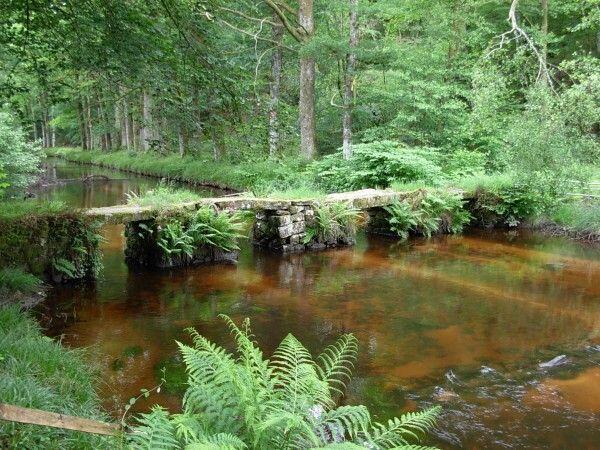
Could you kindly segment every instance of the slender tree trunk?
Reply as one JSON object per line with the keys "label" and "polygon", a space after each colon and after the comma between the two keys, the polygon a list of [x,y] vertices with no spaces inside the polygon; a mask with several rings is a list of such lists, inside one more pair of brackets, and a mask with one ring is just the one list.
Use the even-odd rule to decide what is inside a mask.
{"label": "slender tree trunk", "polygon": [[42,138],[42,147],[46,148],[47,146],[47,141],[46,130],[43,118],[42,120],[41,126]]}
{"label": "slender tree trunk", "polygon": [[542,19],[541,30],[543,42],[542,43],[542,49],[541,53],[542,61],[545,67],[547,64],[547,52],[548,44],[547,46],[548,32],[548,0],[540,0],[542,11]]}
{"label": "slender tree trunk", "polygon": [[37,141],[38,139],[37,120],[35,116],[35,112],[34,107],[32,102],[30,106],[31,117],[33,126],[33,137],[34,141]]}
{"label": "slender tree trunk", "polygon": [[210,128],[211,138],[213,145],[213,159],[216,161],[220,160],[221,156],[221,151],[220,146],[219,139],[216,132],[214,124],[211,124]]}
{"label": "slender tree trunk", "polygon": [[77,114],[79,126],[80,138],[80,144],[83,150],[87,150],[87,140],[85,122],[83,116],[83,107],[81,101],[77,100],[76,106],[77,110]]}
{"label": "slender tree trunk", "polygon": [[359,36],[358,23],[358,0],[349,0],[349,45],[350,49],[347,56],[345,77],[344,84],[344,93],[342,129],[343,139],[343,155],[344,159],[349,159],[352,154],[352,117],[354,98],[354,89],[356,65],[356,48],[358,45]]}
{"label": "slender tree trunk", "polygon": [[186,141],[184,132],[181,126],[180,125],[178,128],[178,138],[179,154],[182,159],[185,155],[185,153]]}
{"label": "slender tree trunk", "polygon": [[[315,61],[313,56],[303,54],[300,59],[300,96],[299,103],[300,125],[300,137],[301,155],[308,159],[312,159],[315,155],[316,151],[315,144]],[[306,34],[306,43],[312,38],[314,31],[313,0],[299,0],[298,20],[300,26]]]}
{"label": "slender tree trunk", "polygon": [[88,149],[93,151],[94,147],[93,127],[92,120],[92,113],[90,101],[89,97],[85,99],[86,119],[86,123],[88,142]]}
{"label": "slender tree trunk", "polygon": [[151,128],[152,124],[152,101],[150,95],[144,89],[142,100],[142,117],[143,121],[140,130],[140,136],[141,146],[144,151],[149,151],[152,138]]}
{"label": "slender tree trunk", "polygon": [[[277,45],[273,50],[271,64],[270,96],[269,109],[269,155],[271,158],[276,155],[279,147],[279,137],[278,108],[280,92],[282,65],[282,51],[281,47]],[[272,37],[273,41],[280,43],[282,42],[284,30],[280,19],[274,12],[273,16]]]}

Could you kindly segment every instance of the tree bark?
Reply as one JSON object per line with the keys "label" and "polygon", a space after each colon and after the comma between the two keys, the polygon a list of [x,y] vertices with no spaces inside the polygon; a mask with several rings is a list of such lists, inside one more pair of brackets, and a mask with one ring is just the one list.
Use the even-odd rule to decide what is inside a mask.
{"label": "tree bark", "polygon": [[88,139],[87,138],[86,127],[84,119],[84,113],[82,103],[80,100],[77,100],[77,115],[79,124],[80,140],[80,144],[83,150],[87,150]]}
{"label": "tree bark", "polygon": [[179,154],[182,159],[185,155],[186,140],[185,137],[184,132],[181,126],[179,126],[178,129],[178,138]]}
{"label": "tree bark", "polygon": [[352,116],[354,100],[354,89],[356,65],[356,48],[358,45],[359,36],[358,23],[358,0],[349,0],[349,53],[347,54],[346,69],[344,84],[344,93],[342,129],[343,139],[343,155],[344,159],[349,159],[352,154]]}
{"label": "tree bark", "polygon": [[94,140],[93,133],[92,116],[91,107],[89,98],[85,98],[86,119],[86,123],[88,142],[88,149],[93,151],[94,147]]}
{"label": "tree bark", "polygon": [[[278,44],[273,50],[271,65],[270,100],[269,105],[269,155],[271,158],[276,155],[279,147],[279,137],[278,108],[280,92],[282,64],[282,49]],[[281,43],[283,38],[283,26],[279,17],[276,13],[273,13],[272,39],[277,43]]]}
{"label": "tree bark", "polygon": [[[300,148],[301,155],[307,159],[313,159],[316,153],[315,142],[315,61],[313,55],[302,54],[300,60],[300,94],[299,103],[300,125]],[[313,0],[299,0],[298,18],[299,24],[306,36],[305,43],[310,41],[314,33]]]}
{"label": "tree bark", "polygon": [[150,96],[145,89],[143,93],[142,116],[143,122],[140,129],[140,137],[142,149],[145,151],[149,150],[151,146],[151,142],[153,138],[151,130],[152,122],[152,101]]}

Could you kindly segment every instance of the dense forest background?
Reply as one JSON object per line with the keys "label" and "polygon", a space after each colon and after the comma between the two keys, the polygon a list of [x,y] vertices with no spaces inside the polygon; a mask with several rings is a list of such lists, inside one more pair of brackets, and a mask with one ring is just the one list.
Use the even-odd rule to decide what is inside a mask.
{"label": "dense forest background", "polygon": [[229,1],[165,0],[89,0],[85,1],[7,0],[0,9],[0,102],[23,127],[30,139],[40,140],[44,147],[71,146],[108,151],[120,148],[133,152],[175,153],[233,163],[268,159],[313,158],[343,150],[339,155],[348,158],[357,144],[382,142],[394,145],[432,149],[456,167],[484,166],[486,170],[501,170],[517,158],[519,167],[562,167],[567,156],[585,164],[597,160],[600,113],[600,2],[596,0],[370,0]]}

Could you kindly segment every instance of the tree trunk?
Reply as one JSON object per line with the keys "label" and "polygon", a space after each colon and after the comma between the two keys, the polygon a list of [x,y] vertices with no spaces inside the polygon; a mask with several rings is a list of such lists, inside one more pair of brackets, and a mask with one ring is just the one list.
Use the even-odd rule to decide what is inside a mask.
{"label": "tree trunk", "polygon": [[151,131],[152,121],[152,101],[150,96],[145,89],[143,93],[142,104],[142,122],[140,130],[140,136],[141,146],[144,151],[148,151],[151,147],[152,135]]}
{"label": "tree trunk", "polygon": [[185,137],[183,130],[181,126],[179,126],[178,129],[178,138],[179,154],[182,159],[185,155],[186,140]]}
{"label": "tree trunk", "polygon": [[86,123],[88,143],[88,149],[93,151],[94,147],[93,129],[92,122],[92,115],[90,102],[89,98],[85,98],[86,119]]}
{"label": "tree trunk", "polygon": [[77,115],[79,124],[80,140],[80,144],[83,150],[87,150],[87,139],[86,128],[84,118],[83,106],[80,100],[78,100],[76,105],[77,109]]}
{"label": "tree trunk", "polygon": [[213,145],[213,158],[216,162],[220,159],[221,153],[217,135],[214,124],[211,124],[210,128],[211,138]]}
{"label": "tree trunk", "polygon": [[344,84],[344,104],[342,125],[343,143],[343,155],[344,159],[349,159],[352,154],[352,115],[354,99],[354,88],[356,65],[356,48],[358,45],[359,36],[358,23],[358,0],[349,0],[349,45],[350,49],[347,58],[346,70]]}
{"label": "tree trunk", "polygon": [[542,12],[542,22],[541,26],[542,42],[542,48],[541,55],[542,61],[545,67],[547,64],[547,50],[548,44],[547,46],[548,32],[548,0],[540,0],[541,4]]}
{"label": "tree trunk", "polygon": [[[273,50],[271,64],[270,96],[269,109],[269,157],[274,157],[277,153],[279,146],[278,110],[280,92],[282,65],[282,51],[281,47],[277,45]],[[273,41],[281,44],[284,32],[282,23],[278,16],[274,12],[273,16],[272,37]]]}
{"label": "tree trunk", "polygon": [[30,107],[31,115],[33,126],[33,137],[34,141],[37,141],[38,139],[37,120],[35,116],[35,111],[34,109],[33,104],[31,101]]}
{"label": "tree trunk", "polygon": [[[316,151],[315,146],[315,63],[314,56],[303,54],[300,59],[300,96],[299,103],[300,125],[300,137],[301,155],[308,159],[312,159],[315,155]],[[302,28],[306,36],[305,42],[309,42],[314,33],[313,0],[300,0],[299,5],[298,16],[299,24]]]}

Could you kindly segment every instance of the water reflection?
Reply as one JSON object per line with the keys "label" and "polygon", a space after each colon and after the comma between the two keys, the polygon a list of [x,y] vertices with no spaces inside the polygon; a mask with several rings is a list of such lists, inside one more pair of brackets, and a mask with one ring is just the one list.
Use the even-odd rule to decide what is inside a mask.
{"label": "water reflection", "polygon": [[[186,379],[174,340],[188,341],[184,328],[191,326],[218,343],[230,346],[229,334],[217,315],[224,313],[237,320],[250,316],[257,338],[268,355],[289,331],[316,352],[342,332],[354,332],[360,341],[360,357],[346,400],[368,405],[377,420],[435,403],[444,405],[443,417],[433,443],[448,448],[596,448],[600,423],[600,283],[600,251],[559,239],[549,239],[526,233],[486,233],[401,243],[391,240],[361,236],[354,248],[298,255],[277,256],[244,247],[237,266],[208,266],[168,271],[129,271],[123,260],[123,226],[105,226],[104,269],[96,284],[57,287],[41,311],[51,335],[61,335],[68,345],[90,347],[102,374],[101,392],[107,408],[118,416],[128,399],[142,388],[153,388],[163,376],[168,380],[162,392],[135,406],[142,410],[158,402],[176,411]],[[153,187],[158,180],[55,161],[49,164],[49,178],[73,179],[90,174],[108,174],[114,181],[95,183],[67,182],[39,193],[40,197],[63,200],[74,206],[104,206],[122,203],[128,190],[139,192]],[[554,368],[540,370],[538,363],[565,353],[570,363]]]}
{"label": "water reflection", "polygon": [[[62,334],[68,344],[94,347],[106,381],[103,391],[108,408],[117,411],[139,388],[156,386],[163,367],[167,369],[167,390],[149,400],[177,408],[184,378],[174,341],[188,339],[183,329],[190,326],[222,345],[230,342],[218,314],[229,314],[236,320],[250,316],[256,336],[269,354],[288,331],[296,335],[312,350],[318,350],[344,330],[356,333],[362,348],[356,376],[349,389],[348,400],[368,404],[379,419],[434,402],[446,405],[437,445],[489,448],[499,446],[548,445],[553,447],[567,436],[584,449],[597,441],[599,397],[587,397],[597,379],[593,369],[600,361],[585,348],[600,343],[600,298],[596,281],[600,273],[599,253],[564,241],[560,253],[554,251],[555,240],[544,246],[538,237],[525,235],[507,240],[500,234],[448,237],[402,245],[384,239],[363,237],[355,248],[299,255],[277,256],[244,247],[238,266],[209,266],[170,271],[128,271],[123,262],[121,228],[106,228],[105,269],[101,280],[91,287],[55,289],[51,303],[66,315],[54,314],[52,333]],[[571,355],[571,364],[561,369],[560,377],[537,370],[537,363],[565,353]],[[540,402],[546,387],[558,393],[559,402]],[[481,367],[489,367],[494,376],[482,375]]]}

